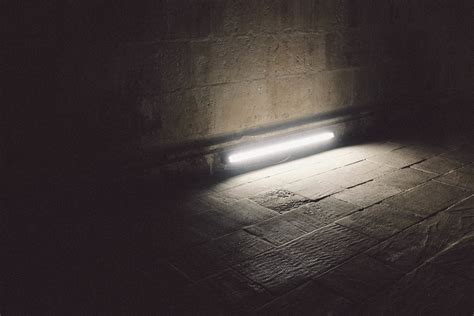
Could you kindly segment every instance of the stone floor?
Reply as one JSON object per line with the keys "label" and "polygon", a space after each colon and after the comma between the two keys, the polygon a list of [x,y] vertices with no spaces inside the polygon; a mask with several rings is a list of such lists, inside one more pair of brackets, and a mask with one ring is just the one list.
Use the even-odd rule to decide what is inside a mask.
{"label": "stone floor", "polygon": [[18,229],[11,234],[16,246],[9,250],[15,260],[5,286],[5,316],[32,312],[54,314],[106,314],[112,305],[115,314],[163,314],[224,314],[399,315],[474,315],[474,148],[467,139],[423,141],[392,139],[340,147],[308,157],[210,182],[197,180],[186,188],[146,181],[120,181],[112,185],[97,184],[64,184],[57,196],[15,204],[17,212],[10,222]]}

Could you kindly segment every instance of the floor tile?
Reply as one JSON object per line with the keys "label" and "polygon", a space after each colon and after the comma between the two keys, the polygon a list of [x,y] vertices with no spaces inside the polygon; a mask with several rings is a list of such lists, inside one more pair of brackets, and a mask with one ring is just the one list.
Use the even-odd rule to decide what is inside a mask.
{"label": "floor tile", "polygon": [[187,226],[212,239],[229,233],[238,230],[244,226],[240,222],[225,215],[220,212],[216,211],[209,211],[194,216],[187,221]]}
{"label": "floor tile", "polygon": [[403,275],[400,271],[393,269],[372,258],[362,254],[352,258],[343,264],[315,279],[316,282],[321,284],[339,294],[355,302],[361,302],[377,294],[385,288],[391,285]]}
{"label": "floor tile", "polygon": [[307,267],[313,275],[318,275],[334,267],[338,264],[356,254],[367,249],[375,244],[377,241],[367,236],[338,225],[333,224],[320,229],[293,242],[282,248],[282,251],[290,255],[293,259]]}
{"label": "floor tile", "polygon": [[420,163],[413,165],[412,168],[417,169],[423,171],[439,174],[445,174],[460,167],[464,165],[464,163],[458,161],[445,158],[441,156],[437,156],[426,160]]}
{"label": "floor tile", "polygon": [[474,280],[474,234],[465,237],[458,241],[447,249],[433,258],[429,263],[435,265],[437,269],[441,270],[446,273],[452,273],[468,279]]}
{"label": "floor tile", "polygon": [[413,148],[405,147],[390,152],[368,158],[368,160],[374,162],[390,166],[396,168],[401,168],[409,166],[422,161],[433,156],[430,154],[426,154],[425,152],[414,150]]}
{"label": "floor tile", "polygon": [[290,212],[290,213],[294,213],[304,215],[306,220],[306,223],[314,228],[319,228],[327,225],[343,217],[355,212],[360,209],[360,207],[344,201],[337,199],[333,197],[328,197],[316,202],[311,202],[300,207]]}
{"label": "floor tile", "polygon": [[441,157],[446,158],[457,161],[463,163],[473,163],[474,161],[474,146],[470,145],[465,145],[457,149],[444,153],[440,155]]}
{"label": "floor tile", "polygon": [[271,218],[276,216],[278,213],[262,206],[250,200],[246,199],[242,199],[234,203],[226,205],[217,209],[218,211],[222,213],[227,217],[239,223],[243,226],[254,224]]}
{"label": "floor tile", "polygon": [[349,315],[352,310],[353,306],[352,302],[328,289],[314,282],[310,282],[269,303],[256,311],[256,315]]}
{"label": "floor tile", "polygon": [[237,313],[248,312],[272,300],[273,296],[262,286],[252,281],[233,270],[227,270],[225,272],[202,281],[198,285],[202,286],[207,293],[207,298],[211,300],[210,304],[214,304],[216,299],[222,302],[222,305],[228,307],[227,312]]}
{"label": "floor tile", "polygon": [[313,176],[284,186],[283,188],[289,191],[297,193],[301,195],[310,199],[319,199],[344,190],[344,187],[333,183],[326,180],[325,181],[326,177],[317,176]]}
{"label": "floor tile", "polygon": [[424,266],[411,272],[404,277],[386,292],[381,293],[367,303],[365,308],[361,314],[366,315],[471,315],[474,308],[474,289],[473,284],[466,281],[453,275],[447,275],[442,273],[430,266]]}
{"label": "floor tile", "polygon": [[468,196],[469,192],[463,189],[433,181],[430,181],[409,191],[398,195],[385,201],[388,204],[404,209],[411,210],[422,216],[428,216],[444,209],[454,204],[458,201]]}
{"label": "floor tile", "polygon": [[276,295],[280,295],[293,289],[299,285],[307,281],[310,276],[309,272],[301,263],[285,254],[280,251],[275,250],[260,255],[254,258],[236,266],[233,268],[246,277],[262,285],[272,293]]}
{"label": "floor tile", "polygon": [[416,223],[424,219],[420,216],[412,212],[383,203],[380,203],[341,219],[336,222],[338,224],[365,234],[377,239],[383,240]]}
{"label": "floor tile", "polygon": [[261,179],[248,183],[231,188],[224,191],[222,191],[226,193],[237,198],[248,198],[253,196],[259,193],[279,187],[284,183],[272,177],[270,177]]}
{"label": "floor tile", "polygon": [[402,190],[406,190],[410,189],[431,179],[435,177],[436,175],[420,171],[410,168],[403,168],[405,169],[400,169],[375,179],[375,181],[394,187],[398,188]]}
{"label": "floor tile", "polygon": [[392,266],[396,267],[405,271],[409,271],[418,266],[467,234],[472,232],[474,225],[472,209],[461,206],[456,210],[450,212],[444,211],[397,234],[366,252],[371,256]]}
{"label": "floor tile", "polygon": [[419,186],[407,192],[402,193],[385,201],[388,204],[401,208],[413,211],[422,216],[428,216],[444,209],[454,204],[458,201],[468,196],[469,196],[469,191],[449,185],[447,185],[434,181],[430,181],[425,184]]}
{"label": "floor tile", "polygon": [[456,170],[436,179],[438,181],[444,183],[461,187],[469,190],[474,191],[474,173],[473,171],[474,169],[470,166],[464,167]]}
{"label": "floor tile", "polygon": [[[252,234],[266,240],[271,243],[276,245],[280,245],[286,243],[299,237],[307,233],[301,227],[297,224],[304,221],[299,220],[293,216],[288,219],[282,216],[280,216],[271,220],[255,225],[247,227],[245,230]],[[297,222],[295,226],[294,222]]]}
{"label": "floor tile", "polygon": [[388,198],[403,191],[397,188],[373,181],[351,188],[334,195],[334,197],[362,207],[366,207],[372,205]]}
{"label": "floor tile", "polygon": [[221,271],[233,265],[251,258],[274,247],[267,242],[244,231],[239,231],[208,242],[182,251],[182,252],[174,257],[171,261],[175,266],[193,280],[198,280]]}
{"label": "floor tile", "polygon": [[357,185],[371,180],[381,176],[387,173],[394,171],[395,169],[389,166],[382,165],[368,161],[361,161],[356,163],[355,163],[336,170],[331,171],[320,176],[328,182],[330,182],[345,188]]}
{"label": "floor tile", "polygon": [[309,202],[309,199],[297,194],[287,190],[281,189],[274,190],[268,191],[258,195],[252,196],[251,200],[265,207],[278,212],[281,213],[287,212],[291,210]]}

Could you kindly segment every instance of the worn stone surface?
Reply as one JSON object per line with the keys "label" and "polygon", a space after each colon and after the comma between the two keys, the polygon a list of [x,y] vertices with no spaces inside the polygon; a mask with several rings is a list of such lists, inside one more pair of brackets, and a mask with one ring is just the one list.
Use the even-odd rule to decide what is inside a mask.
{"label": "worn stone surface", "polygon": [[315,228],[319,228],[331,223],[340,218],[350,214],[358,210],[359,207],[350,203],[337,199],[333,197],[329,197],[324,199],[317,202],[311,202],[300,207],[292,211],[287,215],[289,215],[294,213],[304,215],[306,225],[309,225]]}
{"label": "worn stone surface", "polygon": [[352,310],[353,304],[352,302],[315,282],[312,281],[273,301],[256,311],[257,314],[262,315],[287,315],[291,314],[306,315],[347,315]]}
{"label": "worn stone surface", "polygon": [[429,261],[429,263],[435,265],[437,269],[441,270],[446,273],[451,273],[459,275],[461,277],[468,278],[474,281],[474,235],[472,234],[460,240]]}
{"label": "worn stone surface", "polygon": [[435,177],[435,175],[429,173],[423,172],[409,168],[405,168],[390,173],[376,179],[376,181],[398,188],[402,190],[406,190],[410,189],[431,179]]}
{"label": "worn stone surface", "polygon": [[353,231],[341,226],[333,224],[320,229],[285,246],[282,250],[296,260],[309,269],[313,275],[317,275],[326,271],[359,252],[368,248],[376,243],[374,239]]}
{"label": "worn stone surface", "polygon": [[464,167],[456,170],[436,179],[437,181],[448,184],[457,186],[474,191],[474,168],[470,166]]}
{"label": "worn stone surface", "polygon": [[472,205],[472,201],[468,201],[469,204],[460,204],[450,210],[444,211],[399,233],[378,245],[368,251],[369,255],[386,263],[404,270],[409,271],[427,260],[467,234],[472,233],[474,226],[472,214],[474,209],[463,205]]}
{"label": "worn stone surface", "polygon": [[427,216],[437,212],[446,208],[463,198],[468,196],[469,192],[465,190],[451,186],[442,184],[434,181],[431,181],[414,189],[387,200],[386,203],[395,206],[409,210],[411,210],[423,216]]}
{"label": "worn stone surface", "polygon": [[388,198],[401,192],[398,188],[373,181],[348,189],[342,192],[335,195],[336,198],[343,200],[362,207],[366,207],[381,201]]}
{"label": "worn stone surface", "polygon": [[421,150],[416,148],[404,147],[396,150],[371,157],[367,160],[398,168],[401,168],[409,166],[431,157],[434,153]]}
{"label": "worn stone surface", "polygon": [[338,224],[368,235],[374,238],[381,239],[385,239],[423,219],[424,218],[410,211],[389,205],[382,202],[382,203],[375,205],[337,221]]}
{"label": "worn stone surface", "polygon": [[230,188],[225,189],[224,192],[239,199],[244,198],[249,198],[254,196],[262,192],[270,190],[276,187],[280,187],[283,183],[279,180],[274,178],[264,178]]}
{"label": "worn stone surface", "polygon": [[474,149],[472,145],[465,145],[460,148],[442,154],[441,157],[451,159],[457,161],[461,163],[470,163],[474,162]]}
{"label": "worn stone surface", "polygon": [[216,211],[210,211],[198,214],[188,219],[188,224],[191,228],[208,237],[213,238],[218,237],[237,230],[243,226],[240,222],[225,215],[220,212]]}
{"label": "worn stone surface", "polygon": [[224,207],[219,208],[219,211],[226,215],[227,217],[232,219],[244,226],[250,225],[256,223],[269,219],[279,214],[278,213],[267,208],[263,207],[256,203],[250,200],[246,199],[242,199],[235,203],[229,204]]}
{"label": "worn stone surface", "polygon": [[272,293],[275,294],[282,294],[294,288],[308,280],[310,274],[308,270],[297,260],[280,251],[275,251],[265,253],[234,267],[238,271],[243,275],[256,282],[262,285]]}
{"label": "worn stone surface", "polygon": [[431,158],[412,166],[412,168],[428,172],[439,174],[444,174],[461,167],[464,163],[454,160],[446,158],[442,156],[438,156]]}
{"label": "worn stone surface", "polygon": [[195,280],[201,279],[210,275],[214,274],[227,268],[259,254],[272,248],[272,245],[244,231],[239,231],[189,249],[184,250],[171,260],[174,265],[189,277]]}
{"label": "worn stone surface", "polygon": [[284,186],[285,189],[289,191],[294,192],[311,199],[319,199],[338,192],[343,191],[344,187],[334,183],[327,181],[325,176],[314,176]]}
{"label": "worn stone surface", "polygon": [[377,294],[382,290],[393,283],[398,279],[402,277],[402,272],[389,267],[374,259],[365,255],[358,255],[332,270],[317,278],[316,282],[355,302],[361,302]]}
{"label": "worn stone surface", "polygon": [[447,275],[430,266],[425,265],[411,272],[403,278],[385,293],[381,293],[367,303],[365,308],[361,311],[363,315],[404,315],[408,314],[421,315],[449,315],[454,313],[460,315],[470,315],[474,309],[474,289],[472,284],[466,280],[451,274]]}
{"label": "worn stone surface", "polygon": [[[208,299],[212,298],[213,299],[221,300],[223,304],[227,307],[226,311],[241,312],[250,311],[257,307],[262,305],[271,300],[272,296],[265,288],[243,276],[237,272],[232,270],[228,270],[220,274],[205,280],[201,281],[199,285],[201,285],[207,289],[210,293],[207,295]],[[208,302],[212,304],[216,304],[216,302]]]}
{"label": "worn stone surface", "polygon": [[275,190],[269,191],[253,197],[251,199],[261,205],[268,208],[281,213],[287,212],[291,210],[309,202],[307,198],[284,189]]}
{"label": "worn stone surface", "polygon": [[330,172],[324,174],[325,178],[328,181],[339,185],[347,188],[353,186],[366,182],[383,175],[384,174],[394,170],[394,169],[388,166],[385,166],[365,160],[364,160]]}
{"label": "worn stone surface", "polygon": [[246,228],[247,231],[276,245],[280,245],[290,241],[303,235],[307,232],[307,225],[304,224],[304,217],[302,216],[299,217],[295,216],[279,216],[271,220],[252,226]]}

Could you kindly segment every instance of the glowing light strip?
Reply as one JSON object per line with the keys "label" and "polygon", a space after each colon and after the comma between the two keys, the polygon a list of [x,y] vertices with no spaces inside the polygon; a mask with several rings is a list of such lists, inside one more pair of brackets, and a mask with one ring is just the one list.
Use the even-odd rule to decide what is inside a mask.
{"label": "glowing light strip", "polygon": [[229,163],[238,163],[262,157],[287,152],[299,148],[318,143],[329,140],[334,138],[334,133],[330,132],[318,134],[317,135],[307,136],[299,139],[284,141],[278,144],[264,146],[260,148],[249,150],[244,151],[233,154],[228,157]]}

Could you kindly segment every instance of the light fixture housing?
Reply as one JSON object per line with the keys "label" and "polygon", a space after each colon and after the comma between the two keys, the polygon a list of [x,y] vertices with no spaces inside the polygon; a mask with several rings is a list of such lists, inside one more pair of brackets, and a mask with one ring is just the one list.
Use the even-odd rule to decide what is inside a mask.
{"label": "light fixture housing", "polygon": [[284,154],[288,154],[305,149],[309,147],[328,142],[336,136],[333,132],[327,131],[328,132],[323,132],[300,135],[291,137],[284,140],[275,141],[271,143],[263,144],[252,148],[237,150],[229,154],[227,158],[228,162],[233,165],[258,162],[266,158],[270,158]]}

